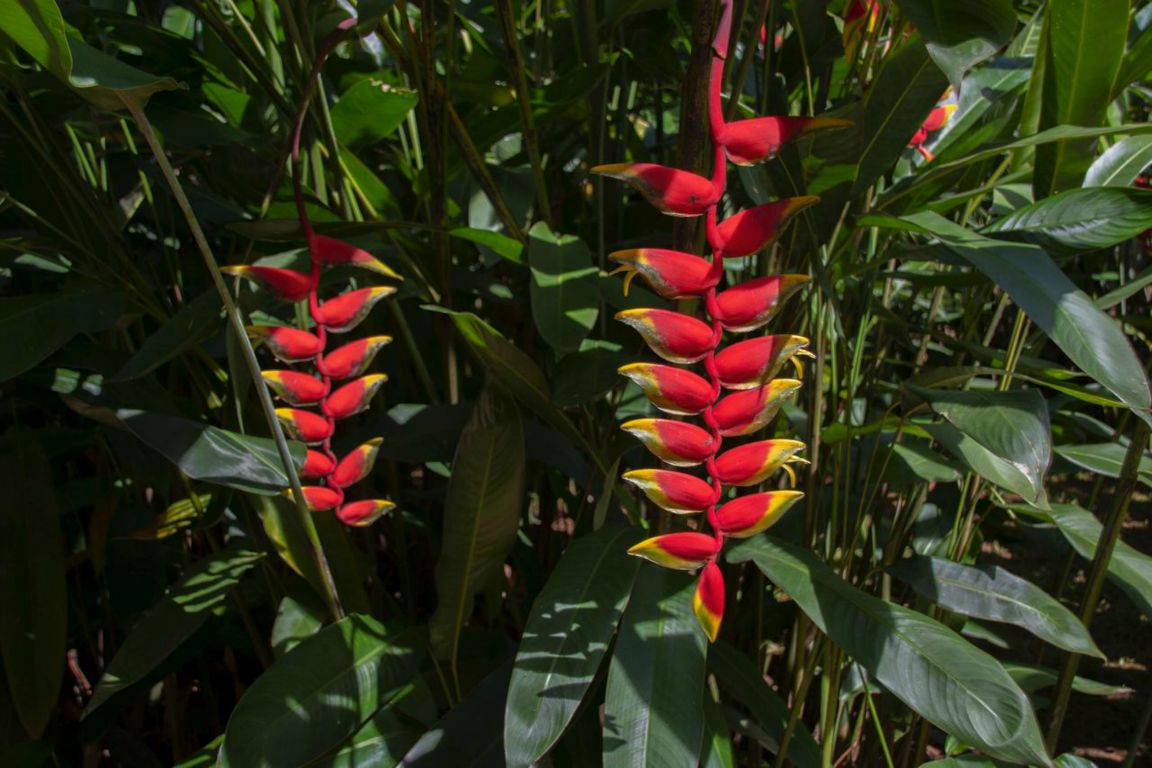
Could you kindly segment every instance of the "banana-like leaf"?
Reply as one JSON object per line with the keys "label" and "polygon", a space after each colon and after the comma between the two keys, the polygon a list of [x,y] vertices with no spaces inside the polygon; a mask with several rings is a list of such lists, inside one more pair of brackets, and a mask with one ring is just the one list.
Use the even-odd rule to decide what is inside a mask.
{"label": "banana-like leaf", "polygon": [[592,328],[598,315],[599,300],[598,274],[587,245],[577,237],[556,234],[543,222],[538,222],[529,232],[527,256],[532,275],[530,291],[532,313],[538,330],[559,357],[577,350]]}
{"label": "banana-like leaf", "polygon": [[769,579],[792,597],[809,618],[889,691],[942,730],[994,757],[1021,764],[1050,766],[1037,720],[1026,695],[997,661],[937,621],[912,610],[869,595],[843,580],[812,552],[761,535],[731,549],[727,558],[734,562],[753,561]]}
{"label": "banana-like leaf", "polygon": [[[1085,175],[1083,187],[1129,187],[1146,167],[1152,164],[1152,136],[1143,135],[1126,137],[1115,143],[1092,163]],[[1152,34],[1145,34],[1146,39],[1152,42]]]}
{"label": "banana-like leaf", "polygon": [[925,40],[929,54],[952,83],[958,84],[966,71],[976,64],[992,56],[1007,43],[1016,27],[1016,15],[1011,0],[969,0],[960,4],[949,0],[897,0],[897,4],[905,13]]}
{"label": "banana-like leaf", "polygon": [[0,299],[0,335],[4,340],[4,354],[0,358],[0,381],[11,379],[34,367],[63,346],[79,333],[102,331],[116,322],[124,311],[125,303],[123,294],[101,291],[84,293],[62,292],[54,294],[28,294]]}
{"label": "banana-like leaf", "polygon": [[[1121,472],[1127,446],[1117,443],[1095,443],[1093,444],[1063,445],[1056,446],[1054,450],[1058,456],[1090,471],[1107,477],[1118,478]],[[1137,473],[1138,480],[1152,488],[1152,455],[1146,452],[1138,464]]]}
{"label": "banana-like leaf", "polygon": [[[1058,676],[1056,670],[1034,665],[1015,663],[1004,663],[1005,669],[1024,690],[1030,693],[1053,686],[1058,682]],[[1132,689],[1123,686],[1113,685],[1102,682],[1081,677],[1075,676],[1072,683],[1072,690],[1086,695],[1109,696],[1130,693]]]}
{"label": "banana-like leaf", "polygon": [[505,765],[504,758],[502,721],[512,665],[507,662],[485,678],[466,694],[463,700],[448,712],[415,743],[399,763],[403,768],[438,768],[443,765],[458,768],[501,768]]}
{"label": "banana-like leaf", "polygon": [[1013,624],[1056,646],[1072,652],[1104,658],[1085,627],[1074,614],[1036,585],[997,566],[973,566],[933,557],[914,556],[889,567],[890,572],[913,587],[923,597],[951,611],[970,617]]}
{"label": "banana-like leaf", "polygon": [[1034,243],[1054,253],[1076,253],[1110,247],[1135,237],[1152,227],[1152,191],[1133,188],[1111,187],[1095,187],[1067,191],[1020,208],[983,228],[982,233],[1001,239]]}
{"label": "banana-like leaf", "polygon": [[640,561],[626,554],[628,547],[641,539],[640,530],[607,525],[592,534],[576,540],[565,553],[533,604],[519,649],[509,687],[503,727],[506,763],[510,766],[529,766],[542,758],[561,737],[593,683],[629,598]]}
{"label": "banana-like leaf", "polygon": [[684,574],[647,565],[637,575],[635,589],[621,625],[608,675],[604,714],[603,757],[604,768],[646,768],[650,766],[697,766],[704,733],[703,697],[707,641],[691,610],[695,581]]}

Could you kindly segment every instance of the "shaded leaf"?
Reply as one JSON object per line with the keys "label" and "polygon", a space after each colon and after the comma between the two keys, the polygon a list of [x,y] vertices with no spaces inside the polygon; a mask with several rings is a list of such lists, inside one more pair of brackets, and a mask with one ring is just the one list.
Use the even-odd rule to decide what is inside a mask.
{"label": "shaded leaf", "polygon": [[639,530],[606,525],[594,533],[578,539],[569,546],[533,604],[518,651],[508,693],[504,722],[504,750],[508,766],[528,766],[543,757],[560,738],[590,688],[629,598],[640,560],[626,554],[628,547],[641,539]]}
{"label": "shaded leaf", "polygon": [[[1061,457],[1083,468],[1108,477],[1119,478],[1126,452],[1126,446],[1118,443],[1099,443],[1097,444],[1065,445],[1056,446],[1054,450]],[[1145,452],[1138,465],[1137,478],[1146,485],[1152,486],[1152,456]]]}
{"label": "shaded leaf", "polygon": [[[1025,692],[1031,693],[1053,686],[1057,683],[1058,677],[1056,670],[1035,665],[1015,663],[1005,663],[1005,669],[1021,687]],[[1107,696],[1128,693],[1132,690],[1124,686],[1113,685],[1081,677],[1075,676],[1072,683],[1073,690],[1086,695]]]}
{"label": "shaded leaf", "polygon": [[980,650],[937,621],[909,609],[868,595],[844,581],[812,552],[761,535],[732,549],[727,557],[736,563],[751,559],[767,577],[792,597],[809,618],[888,690],[943,731],[990,754],[1013,762],[1050,766],[1039,727],[1027,698],[994,658]]}
{"label": "shaded leaf", "polygon": [[61,292],[53,294],[32,294],[0,299],[0,337],[4,338],[4,354],[0,359],[0,381],[13,378],[37,365],[79,333],[101,331],[114,324],[125,310],[124,295],[108,292],[74,293]]}
{"label": "shaded leaf", "polygon": [[217,324],[221,316],[221,300],[216,292],[210,290],[183,307],[147,339],[111,380],[116,381],[125,381],[143,376],[195,346],[205,339]]}
{"label": "shaded leaf", "polygon": [[534,225],[529,232],[527,259],[532,274],[531,293],[531,305],[536,327],[559,357],[579,348],[596,321],[599,304],[598,270],[594,264],[587,246],[578,237],[555,234],[544,221]]}
{"label": "shaded leaf", "polygon": [[345,91],[331,108],[331,118],[336,137],[341,143],[350,147],[360,148],[377,143],[392,134],[402,123],[417,103],[418,99],[416,92],[396,88],[370,77],[357,82]]}
{"label": "shaded leaf", "polygon": [[503,716],[512,666],[509,662],[486,677],[414,744],[398,765],[408,768],[439,768],[444,765],[459,768],[500,768],[504,767]]}
{"label": "shaded leaf", "polygon": [[1016,15],[1011,0],[967,0],[961,3],[950,0],[897,0],[897,4],[905,13],[925,40],[929,54],[953,84],[958,84],[966,71],[976,64],[990,57],[1010,40],[1016,26]]}
{"label": "shaded leaf", "polygon": [[489,249],[504,259],[517,264],[523,264],[523,256],[524,246],[519,241],[495,231],[463,227],[450,230],[448,235],[471,242]]}
{"label": "shaded leaf", "polygon": [[1010,462],[998,456],[964,433],[947,423],[921,425],[923,429],[939,442],[951,453],[963,462],[973,472],[1001,487],[1020,496],[1031,503],[1042,507],[1047,505],[1047,499],[1041,484],[1038,492],[1024,472]]}

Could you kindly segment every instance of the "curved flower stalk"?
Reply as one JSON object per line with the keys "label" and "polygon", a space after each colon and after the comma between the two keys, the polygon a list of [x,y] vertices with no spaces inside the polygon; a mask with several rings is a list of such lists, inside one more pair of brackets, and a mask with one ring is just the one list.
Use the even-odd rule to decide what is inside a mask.
{"label": "curved flower stalk", "polygon": [[248,265],[225,267],[224,271],[255,282],[284,302],[306,302],[311,327],[249,326],[250,337],[263,343],[279,362],[297,368],[279,368],[261,371],[265,382],[285,406],[275,410],[288,433],[309,446],[299,475],[306,484],[301,489],[308,508],[315,512],[333,512],[345,525],[366,527],[396,505],[384,499],[348,500],[344,491],[371,473],[382,438],[371,439],[341,457],[333,451],[332,442],[337,422],[364,411],[388,377],[367,372],[379,350],[392,340],[387,336],[370,336],[334,345],[329,335],[349,333],[363,321],[376,303],[395,292],[393,286],[370,286],[344,292],[322,301],[319,288],[324,269],[347,264],[398,281],[401,277],[369,253],[349,243],[317,234],[307,214],[300,175],[300,143],[307,108],[320,68],[328,54],[356,23],[351,19],[343,23],[319,47],[301,107],[296,116],[291,146],[292,182],[299,223],[306,240],[310,258],[310,270],[306,273],[290,269]]}
{"label": "curved flower stalk", "polygon": [[[764,327],[788,299],[810,280],[806,275],[772,275],[722,287],[724,258],[743,258],[772,244],[794,214],[817,201],[814,197],[791,198],[760,205],[717,222],[717,206],[726,188],[726,159],[741,165],[762,162],[774,156],[784,142],[812,131],[848,126],[848,122],[828,118],[766,117],[726,122],[721,107],[721,82],[731,23],[731,4],[725,0],[714,47],[709,89],[709,115],[715,163],[710,179],[685,171],[643,163],[600,166],[591,170],[625,181],[663,212],[675,216],[704,216],[710,258],[671,250],[642,248],[610,254],[629,282],[638,275],[664,298],[702,298],[706,319],[661,309],[631,309],[616,317],[639,332],[655,354],[671,365],[633,362],[619,371],[637,383],[657,409],[679,416],[697,417],[703,424],[664,418],[635,419],[622,425],[664,463],[677,468],[704,466],[708,480],[678,470],[642,469],[623,475],[655,504],[676,515],[704,515],[708,528],[651,537],[629,551],[664,567],[699,572],[693,607],[709,640],[716,640],[724,612],[724,580],[717,561],[726,539],[755,536],[775,523],[804,494],[794,490],[757,491],[725,500],[726,489],[756,486],[783,469],[795,486],[793,464],[806,462],[798,454],[805,446],[797,440],[766,439],[725,447],[724,438],[753,435],[770,423],[783,403],[802,386],[798,378],[777,378],[791,362],[801,374],[798,356],[807,355],[808,339],[794,334],[763,335],[723,345],[724,334],[752,333]],[[702,363],[702,373],[677,367]]]}

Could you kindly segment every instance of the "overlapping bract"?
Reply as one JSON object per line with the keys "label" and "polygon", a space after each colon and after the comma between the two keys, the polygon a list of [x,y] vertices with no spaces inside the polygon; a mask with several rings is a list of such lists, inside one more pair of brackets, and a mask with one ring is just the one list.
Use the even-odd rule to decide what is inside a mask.
{"label": "overlapping bract", "polygon": [[[804,495],[797,490],[771,490],[726,498],[726,488],[756,487],[783,469],[795,486],[793,464],[806,462],[798,455],[805,445],[794,439],[767,439],[724,448],[724,438],[751,435],[769,424],[782,406],[801,386],[799,356],[809,355],[807,338],[790,334],[763,335],[722,346],[725,333],[747,333],[762,328],[809,279],[804,275],[774,275],[753,279],[721,289],[724,259],[748,256],[772,245],[789,219],[818,200],[812,197],[791,198],[760,205],[716,222],[716,208],[725,190],[725,158],[738,165],[761,162],[774,156],[783,142],[812,131],[845,127],[846,121],[825,118],[769,117],[726,123],[720,108],[720,88],[730,23],[730,3],[725,1],[713,47],[710,118],[716,168],[711,180],[689,172],[645,163],[602,165],[591,170],[627,182],[662,212],[676,216],[707,216],[710,258],[668,249],[644,248],[615,252],[610,257],[627,275],[624,289],[638,275],[658,294],[669,299],[701,298],[708,320],[665,309],[629,309],[616,317],[636,330],[655,354],[669,364],[638,362],[622,366],[619,373],[633,380],[658,409],[676,416],[699,416],[704,425],[665,418],[643,418],[626,422],[622,428],[639,438],[658,459],[675,469],[638,469],[624,474],[652,503],[679,516],[706,515],[708,528],[658,535],[633,546],[629,552],[667,568],[699,572],[693,604],[698,621],[711,641],[716,639],[722,622],[725,598],[724,577],[716,561],[727,538],[748,538],[767,529]],[[679,470],[703,465],[708,479]],[[798,378],[778,377],[791,363]],[[677,367],[703,363],[703,374]]]}
{"label": "overlapping bract", "polygon": [[318,292],[320,275],[325,266],[352,265],[392,279],[400,277],[371,254],[351,244],[312,232],[310,224],[303,220],[309,246],[311,270],[307,273],[289,269],[254,266],[224,267],[224,271],[251,280],[283,301],[306,301],[313,327],[307,330],[283,326],[253,326],[248,329],[251,339],[262,343],[283,364],[307,366],[309,370],[271,369],[262,372],[265,383],[286,406],[275,411],[288,434],[310,446],[299,472],[305,504],[314,512],[332,512],[348,526],[367,526],[395,506],[391,501],[379,499],[349,501],[344,490],[365,478],[372,469],[382,439],[374,438],[342,456],[336,456],[331,445],[337,422],[364,411],[387,378],[382,374],[365,374],[379,350],[392,340],[386,336],[364,337],[328,350],[328,334],[350,332],[365,318],[375,303],[396,291],[392,286],[373,286],[345,292],[321,303]]}

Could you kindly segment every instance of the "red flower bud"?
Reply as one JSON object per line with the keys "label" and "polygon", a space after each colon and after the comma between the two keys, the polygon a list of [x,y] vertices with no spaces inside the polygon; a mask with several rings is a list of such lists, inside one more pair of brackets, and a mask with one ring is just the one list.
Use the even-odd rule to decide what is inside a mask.
{"label": "red flower bud", "polygon": [[309,449],[306,453],[306,457],[304,462],[299,471],[301,479],[319,479],[325,477],[331,473],[335,466],[335,462],[325,454],[315,450]]}
{"label": "red flower bud", "polygon": [[264,342],[275,357],[285,363],[297,363],[312,359],[321,352],[323,348],[318,337],[309,332],[285,326],[248,326],[247,330],[250,338]]}
{"label": "red flower bud", "polygon": [[628,553],[642,557],[664,567],[682,570],[693,570],[703,565],[715,556],[719,549],[719,542],[711,536],[692,532],[684,532],[661,535],[647,539],[629,548]]}
{"label": "red flower bud", "polygon": [[795,335],[771,335],[743,341],[727,347],[715,356],[715,365],[720,383],[726,388],[739,390],[753,388],[761,385],[777,375],[785,364],[797,354],[807,354],[804,349],[809,343],[807,338]]}
{"label": "red flower bud", "polygon": [[636,329],[656,354],[670,362],[682,364],[693,363],[703,359],[714,347],[712,328],[696,318],[666,310],[644,308],[625,310],[616,314],[616,319]]}
{"label": "red flower bud", "polygon": [[767,425],[775,416],[784,400],[801,387],[801,381],[790,379],[776,379],[763,386],[755,389],[736,392],[720,400],[712,410],[721,436],[741,436],[757,431]]}
{"label": "red flower bud", "polygon": [[349,243],[336,239],[320,235],[313,235],[309,245],[311,253],[322,263],[332,265],[349,264],[366,269],[396,279],[402,279],[400,275],[392,270],[369,253]]}
{"label": "red flower bud", "polygon": [[341,387],[330,394],[325,401],[325,407],[332,418],[338,420],[344,419],[361,412],[367,409],[372,398],[388,378],[383,374],[373,374],[356,379]]}
{"label": "red flower bud", "polygon": [[247,265],[221,266],[221,272],[245,278],[257,283],[283,300],[292,301],[299,301],[307,298],[313,286],[311,275],[288,269]]}
{"label": "red flower bud", "polygon": [[332,333],[343,333],[351,330],[363,320],[374,305],[383,298],[395,293],[395,288],[388,286],[376,286],[356,290],[343,294],[323,303],[314,313],[314,320],[323,325]]}
{"label": "red flower bud", "polygon": [[748,538],[762,532],[777,522],[788,508],[805,495],[800,491],[780,490],[739,497],[725,504],[716,511],[720,530],[732,538]]}
{"label": "red flower bud", "polygon": [[646,418],[634,420],[624,423],[621,428],[639,438],[652,453],[665,462],[674,466],[690,466],[700,464],[712,456],[716,448],[716,442],[709,432],[693,424],[679,421]]}
{"label": "red flower bud", "polygon": [[703,378],[686,370],[658,364],[635,363],[619,367],[618,372],[636,383],[656,407],[667,412],[679,415],[692,415],[700,412],[715,400],[711,385]]}
{"label": "red flower bud", "polygon": [[395,507],[393,502],[385,500],[364,500],[345,504],[337,510],[336,515],[345,525],[356,527],[364,527],[372,524],[383,515]]}
{"label": "red flower bud", "polygon": [[308,374],[287,370],[266,370],[261,372],[263,378],[269,387],[283,400],[294,406],[309,405],[319,402],[327,392],[327,388],[322,381]]}
{"label": "red flower bud", "polygon": [[275,412],[286,430],[292,437],[308,444],[314,444],[322,442],[332,435],[332,426],[327,419],[317,414],[308,411],[290,408],[278,408]]}
{"label": "red flower bud", "polygon": [[325,355],[323,359],[323,366],[324,373],[333,379],[341,380],[361,375],[371,364],[378,351],[392,340],[389,336],[382,335],[363,338],[344,345]]}
{"label": "red flower bud", "polygon": [[[301,490],[303,494],[306,506],[313,511],[327,511],[336,508],[342,500],[343,496],[340,492],[324,486],[302,486]],[[289,499],[294,497],[291,489],[287,489],[283,492]]]}
{"label": "red flower bud", "polygon": [[747,166],[766,161],[775,156],[783,144],[795,138],[823,130],[850,127],[853,123],[847,120],[824,117],[803,117],[770,116],[742,120],[726,123],[717,130],[716,139],[724,148],[728,157],[734,164]]}
{"label": "red flower bud", "polygon": [[719,200],[720,194],[709,179],[690,172],[650,163],[623,163],[595,166],[591,172],[622,180],[642,194],[651,204],[662,212],[670,215],[687,217],[700,216]]}
{"label": "red flower bud", "polygon": [[806,275],[775,275],[755,279],[742,283],[718,294],[716,298],[716,318],[726,330],[737,332],[748,332],[763,326],[798,288],[810,280]]}
{"label": "red flower bud", "polygon": [[723,258],[736,258],[753,254],[774,243],[792,217],[798,212],[818,202],[820,198],[813,196],[784,199],[754,207],[740,212],[720,222],[716,231],[720,246],[716,254]]}
{"label": "red flower bud", "polygon": [[708,562],[699,575],[692,603],[695,616],[710,642],[714,642],[718,635],[724,611],[725,597],[725,588],[722,574],[715,562]]}
{"label": "red flower bud", "polygon": [[654,469],[643,469],[626,472],[622,478],[638,487],[654,503],[670,512],[677,514],[689,514],[705,510],[714,503],[714,492],[711,485],[698,477],[678,472]]}
{"label": "red flower bud", "polygon": [[344,457],[336,466],[329,479],[331,485],[338,488],[346,488],[360,481],[370,473],[374,465],[379,447],[383,443],[383,438],[374,438],[359,446]]}
{"label": "red flower bud", "polygon": [[774,439],[745,444],[724,452],[718,456],[715,463],[716,477],[724,484],[738,486],[758,485],[788,462],[805,461],[793,455],[805,447],[801,441],[785,439]]}
{"label": "red flower bud", "polygon": [[708,261],[698,256],[673,250],[645,248],[613,252],[608,257],[624,265],[617,270],[629,272],[624,283],[625,295],[632,278],[637,274],[642,275],[651,288],[664,298],[684,298],[698,296],[717,284],[721,275],[720,269],[713,271],[712,266]]}

